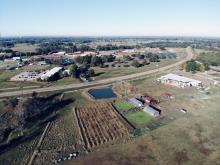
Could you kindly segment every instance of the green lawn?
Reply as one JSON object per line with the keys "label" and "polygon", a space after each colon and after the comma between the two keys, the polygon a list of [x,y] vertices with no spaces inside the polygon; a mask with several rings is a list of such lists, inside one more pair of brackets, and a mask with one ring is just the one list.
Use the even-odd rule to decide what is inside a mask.
{"label": "green lawn", "polygon": [[55,86],[62,85],[67,85],[75,83],[79,83],[80,81],[78,79],[70,77],[65,77],[61,79],[51,83]]}
{"label": "green lawn", "polygon": [[128,118],[128,119],[136,124],[141,124],[139,125],[144,124],[151,120],[151,117],[145,113],[141,111],[137,112],[135,112],[129,115]]}
{"label": "green lawn", "polygon": [[37,44],[33,45],[24,43],[20,44],[16,44],[14,48],[13,46],[12,50],[16,51],[27,52],[35,52],[36,50],[37,47],[38,49],[38,45]]}
{"label": "green lawn", "polygon": [[122,110],[126,111],[132,108],[134,108],[134,107],[131,103],[124,101],[116,101],[114,105],[115,105],[115,106],[118,110]]}

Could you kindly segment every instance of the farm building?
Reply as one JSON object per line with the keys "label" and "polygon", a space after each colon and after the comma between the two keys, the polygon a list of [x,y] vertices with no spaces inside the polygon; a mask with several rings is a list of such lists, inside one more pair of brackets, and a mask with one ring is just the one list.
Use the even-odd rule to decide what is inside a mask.
{"label": "farm building", "polygon": [[158,79],[158,81],[164,84],[167,84],[183,88],[186,87],[194,86],[196,87],[200,87],[202,86],[202,82],[197,80],[191,79],[186,77],[173,74],[168,74],[164,76],[163,76]]}
{"label": "farm building", "polygon": [[146,104],[156,104],[159,102],[153,98],[149,96],[141,96],[141,100]]}
{"label": "farm building", "polygon": [[61,67],[56,67],[44,73],[41,77],[42,80],[48,80],[46,79],[50,78],[55,75],[55,74],[60,72],[63,68]]}
{"label": "farm building", "polygon": [[143,105],[143,103],[135,98],[131,98],[129,101],[136,107],[142,107]]}
{"label": "farm building", "polygon": [[155,108],[151,106],[147,105],[146,105],[143,110],[145,112],[152,116],[156,117],[160,115],[160,111],[159,111]]}

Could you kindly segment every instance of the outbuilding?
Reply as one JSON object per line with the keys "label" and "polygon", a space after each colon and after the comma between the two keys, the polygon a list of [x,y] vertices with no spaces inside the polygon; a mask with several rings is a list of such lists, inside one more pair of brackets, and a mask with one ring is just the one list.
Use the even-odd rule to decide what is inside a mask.
{"label": "outbuilding", "polygon": [[145,104],[150,104],[148,105],[152,104],[153,105],[158,103],[158,101],[153,98],[149,96],[142,96],[141,99]]}
{"label": "outbuilding", "polygon": [[140,107],[138,108],[143,107],[143,103],[135,98],[132,98],[129,100],[131,103],[132,104],[136,107]]}
{"label": "outbuilding", "polygon": [[156,117],[160,115],[160,112],[155,108],[151,106],[147,105],[146,105],[143,110],[145,112],[152,116]]}
{"label": "outbuilding", "polygon": [[158,81],[164,84],[167,84],[183,88],[192,86],[197,87],[202,87],[202,82],[200,81],[189,78],[182,76],[181,76],[174,74],[170,73],[172,74],[168,74],[159,78]]}
{"label": "outbuilding", "polygon": [[61,71],[63,68],[61,67],[56,67],[44,73],[41,77],[42,80],[48,80],[46,79],[50,78]]}

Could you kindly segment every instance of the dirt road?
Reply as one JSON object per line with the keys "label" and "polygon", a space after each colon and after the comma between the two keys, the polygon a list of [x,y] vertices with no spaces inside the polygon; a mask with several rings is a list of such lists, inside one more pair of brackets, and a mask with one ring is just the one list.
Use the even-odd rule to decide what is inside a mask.
{"label": "dirt road", "polygon": [[60,86],[43,88],[33,89],[23,90],[22,92],[20,91],[16,91],[4,92],[0,93],[0,98],[17,96],[30,94],[34,92],[40,93],[47,92],[65,90],[70,89],[85,88],[94,85],[94,86],[106,84],[109,84],[116,81],[119,81],[131,79],[144,76],[158,72],[159,72],[170,69],[171,68],[176,67],[182,64],[188,60],[189,60],[194,57],[193,51],[189,46],[186,50],[187,54],[187,57],[184,59],[173,64],[167,66],[152,70],[144,72],[134,74],[123,76],[105,79],[91,82],[85,83],[76,84],[72,84]]}

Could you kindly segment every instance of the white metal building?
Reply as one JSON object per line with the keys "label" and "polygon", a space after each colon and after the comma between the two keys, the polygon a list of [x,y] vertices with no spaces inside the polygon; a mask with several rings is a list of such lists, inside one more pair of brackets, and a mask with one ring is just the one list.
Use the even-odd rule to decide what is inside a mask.
{"label": "white metal building", "polygon": [[145,112],[152,116],[156,117],[160,115],[160,112],[155,109],[154,108],[149,106],[150,105],[146,105],[143,110]]}
{"label": "white metal building", "polygon": [[159,81],[164,84],[167,84],[183,88],[186,87],[194,86],[196,87],[200,87],[202,86],[202,82],[197,80],[192,79],[182,76],[177,75],[170,73],[172,74],[168,74],[159,78],[158,81]]}
{"label": "white metal building", "polygon": [[140,107],[139,108],[143,106],[143,103],[135,98],[132,98],[129,100],[131,104],[132,104],[136,107]]}
{"label": "white metal building", "polygon": [[51,77],[55,74],[59,72],[64,68],[61,67],[56,67],[44,73],[41,77],[42,80],[46,80],[46,79]]}

